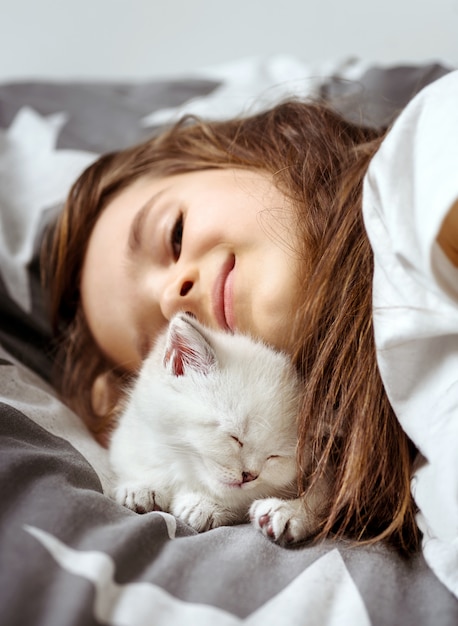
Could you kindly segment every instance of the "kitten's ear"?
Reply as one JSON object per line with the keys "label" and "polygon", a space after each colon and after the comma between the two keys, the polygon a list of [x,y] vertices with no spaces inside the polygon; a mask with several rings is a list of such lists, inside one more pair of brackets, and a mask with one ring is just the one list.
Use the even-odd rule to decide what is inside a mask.
{"label": "kitten's ear", "polygon": [[169,326],[164,357],[164,365],[169,372],[176,376],[180,376],[184,375],[189,371],[196,371],[207,375],[210,370],[216,363],[216,356],[212,348],[199,329],[199,325],[191,318],[184,314],[179,314],[172,319]]}

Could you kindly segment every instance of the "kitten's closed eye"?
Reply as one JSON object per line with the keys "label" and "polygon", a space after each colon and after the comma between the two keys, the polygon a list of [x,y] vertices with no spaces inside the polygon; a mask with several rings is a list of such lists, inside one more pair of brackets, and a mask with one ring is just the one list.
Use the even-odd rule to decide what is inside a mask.
{"label": "kitten's closed eye", "polygon": [[243,447],[243,442],[237,437],[233,435],[231,435],[231,439],[235,441],[240,447]]}

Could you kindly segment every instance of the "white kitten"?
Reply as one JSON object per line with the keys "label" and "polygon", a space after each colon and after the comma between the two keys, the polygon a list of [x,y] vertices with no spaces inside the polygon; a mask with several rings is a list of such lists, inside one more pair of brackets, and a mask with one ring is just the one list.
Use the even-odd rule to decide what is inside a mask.
{"label": "white kitten", "polygon": [[129,394],[110,444],[110,459],[118,480],[114,495],[118,502],[136,511],[164,510],[171,513],[199,531],[230,523],[246,521],[249,514],[255,526],[270,538],[279,541],[296,541],[313,533],[316,528],[316,512],[322,505],[322,494],[305,510],[302,499],[296,499],[296,423],[300,394],[296,373],[286,356],[240,334],[233,335],[205,328],[189,315],[177,314],[147,357]]}

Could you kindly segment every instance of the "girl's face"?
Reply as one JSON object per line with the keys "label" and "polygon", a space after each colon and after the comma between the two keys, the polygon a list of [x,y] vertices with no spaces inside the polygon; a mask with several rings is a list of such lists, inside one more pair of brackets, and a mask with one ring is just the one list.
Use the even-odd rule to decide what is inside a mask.
{"label": "girl's face", "polygon": [[230,332],[243,331],[280,349],[288,350],[288,333],[299,286],[294,237],[294,213],[286,197],[261,173],[232,169],[228,170],[208,170],[155,179],[142,178],[124,190],[103,210],[91,234],[83,266],[81,288],[83,309],[92,334],[102,350],[114,363],[128,370],[137,369],[159,333],[177,311],[188,311],[204,324]]}

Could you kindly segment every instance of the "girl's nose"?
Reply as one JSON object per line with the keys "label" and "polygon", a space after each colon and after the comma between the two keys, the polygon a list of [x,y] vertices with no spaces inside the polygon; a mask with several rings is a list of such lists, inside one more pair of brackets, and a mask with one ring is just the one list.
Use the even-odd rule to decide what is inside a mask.
{"label": "girl's nose", "polygon": [[185,297],[191,290],[193,286],[193,282],[189,280],[185,280],[181,286],[180,291],[180,295],[181,297]]}
{"label": "girl's nose", "polygon": [[167,283],[165,285],[160,298],[160,305],[163,316],[169,321],[174,315],[180,311],[187,311],[197,316],[196,305],[196,281],[194,276],[189,273]]}

